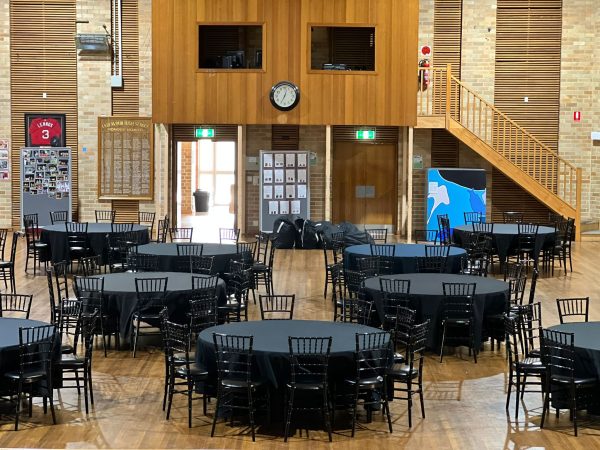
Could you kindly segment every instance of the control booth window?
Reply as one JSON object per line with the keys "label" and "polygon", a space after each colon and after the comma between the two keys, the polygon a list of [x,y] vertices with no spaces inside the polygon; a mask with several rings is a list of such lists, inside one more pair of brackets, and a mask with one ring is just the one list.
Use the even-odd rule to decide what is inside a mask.
{"label": "control booth window", "polygon": [[311,26],[311,70],[356,71],[375,71],[375,27],[365,26]]}
{"label": "control booth window", "polygon": [[199,69],[263,69],[263,25],[258,25],[199,25],[199,65]]}

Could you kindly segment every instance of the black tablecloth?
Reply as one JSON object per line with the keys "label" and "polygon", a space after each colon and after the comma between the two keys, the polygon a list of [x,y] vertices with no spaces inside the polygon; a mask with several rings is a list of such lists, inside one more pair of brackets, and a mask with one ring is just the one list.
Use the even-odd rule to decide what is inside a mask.
{"label": "black tablecloth", "polygon": [[[48,244],[50,259],[53,263],[62,261],[68,259],[67,235],[65,223],[62,224],[52,225],[46,227],[41,230],[41,241]],[[88,237],[90,245],[95,255],[100,255],[103,264],[107,263],[107,249],[106,234],[112,234],[111,223],[88,223]],[[149,233],[147,227],[141,225],[133,224],[133,232],[139,233],[139,243],[144,244],[149,241]]]}
{"label": "black tablecloth", "polygon": [[[13,370],[18,370],[19,366],[19,328],[34,327],[49,325],[49,323],[30,319],[10,318],[0,318],[0,374]],[[61,387],[62,382],[62,378],[60,370],[53,370],[53,383],[54,387]],[[55,345],[53,358],[56,362],[60,357],[60,347],[57,340],[57,345]],[[0,390],[8,389],[11,385],[0,376]]]}
{"label": "black tablecloth", "polygon": [[253,347],[256,374],[269,381],[274,388],[285,386],[289,375],[288,353],[289,355],[288,336],[305,337],[332,337],[332,343],[329,367],[329,376],[331,380],[339,380],[354,374],[355,333],[376,332],[381,330],[361,325],[335,322],[300,320],[267,320],[232,323],[209,328],[201,332],[197,340],[196,361],[204,366],[216,377],[216,360],[213,339],[213,333],[254,336]]}
{"label": "black tablecloth", "polygon": [[[443,282],[477,283],[474,299],[475,333],[477,348],[481,342],[483,327],[483,320],[486,315],[492,315],[502,313],[505,309],[509,287],[508,283],[491,278],[464,275],[444,274],[424,274],[407,274],[386,276],[386,278],[410,280],[410,307],[417,311],[417,321],[421,322],[427,319],[431,319],[431,325],[428,342],[428,347],[438,349],[441,342],[441,319],[443,295]],[[379,277],[373,277],[365,280],[365,288],[368,296],[374,300],[379,319],[383,321],[383,308]]]}
{"label": "black tablecloth", "polygon": [[[177,243],[151,243],[137,247],[139,254],[159,255],[159,270],[168,271],[177,271],[186,266],[184,262],[189,261],[189,257],[177,256]],[[220,274],[227,273],[229,262],[236,253],[237,249],[235,245],[227,244],[203,243],[203,255],[208,256],[214,256],[213,263],[213,272]],[[189,263],[187,269],[189,272]]]}
{"label": "black tablecloth", "polygon": [[600,377],[600,322],[576,322],[572,323],[567,323],[549,327],[552,330],[570,333],[574,333],[574,341],[576,356],[576,375],[583,377]]}
{"label": "black tablecloth", "polygon": [[[413,273],[417,271],[417,257],[425,257],[425,244],[395,244],[395,255],[393,258],[393,272],[398,274]],[[371,255],[370,244],[365,244],[347,247],[344,252],[344,263],[348,269],[354,270],[358,269],[357,259]],[[457,247],[450,247],[449,255],[447,261],[446,268],[446,272],[451,273],[459,273],[461,268],[460,259],[467,254],[464,249]]]}
{"label": "black tablecloth", "polygon": [[[501,261],[505,261],[509,253],[517,247],[518,224],[514,224],[494,223],[493,232],[493,245],[497,248],[499,257]],[[535,245],[534,253],[534,257],[537,261],[541,250],[546,243],[554,242],[556,235],[555,229],[551,227],[541,226],[538,229],[538,233]],[[472,225],[465,225],[454,228],[453,239],[457,246],[462,246],[465,242],[467,233],[474,231]]]}
{"label": "black tablecloth", "polygon": [[[188,295],[191,288],[191,274],[179,272],[141,272],[139,273],[117,273],[104,275],[104,292],[108,314],[119,319],[120,334],[126,339],[130,338],[132,317],[136,306],[137,300],[135,284],[135,278],[155,278],[168,277],[166,302],[171,320],[182,323],[187,322],[186,314],[189,310],[188,301]],[[218,303],[221,305],[226,303],[225,283],[219,279],[217,286]],[[203,277],[206,275],[194,275]]]}

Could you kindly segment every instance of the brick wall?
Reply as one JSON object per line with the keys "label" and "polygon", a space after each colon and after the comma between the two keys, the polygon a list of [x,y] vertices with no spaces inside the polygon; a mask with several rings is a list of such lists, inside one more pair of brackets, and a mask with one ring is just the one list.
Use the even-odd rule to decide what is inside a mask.
{"label": "brick wall", "polygon": [[[79,152],[79,221],[95,221],[94,210],[99,209],[108,209],[112,206],[110,201],[100,202],[97,197],[98,171],[98,116],[111,116],[111,89],[110,85],[111,67],[110,57],[104,56],[78,56],[78,144],[78,148],[72,148],[73,152]],[[78,33],[100,33],[99,24],[111,24],[110,2],[99,2],[95,0],[78,0],[77,5],[77,19],[90,22],[78,24]],[[84,147],[88,150],[84,153],[80,150]]]}
{"label": "brick wall", "polygon": [[326,147],[326,130],[325,126],[300,126],[299,149],[316,153],[316,165],[309,165],[310,175],[309,179],[310,199],[310,216],[312,220],[323,220],[325,217],[325,169]]}
{"label": "brick wall", "polygon": [[194,147],[191,142],[182,142],[180,146],[181,169],[180,173],[181,183],[181,213],[189,215],[193,213],[192,204],[192,193],[194,189],[192,186],[192,152]]}
{"label": "brick wall", "polygon": [[[415,129],[413,139],[413,156],[418,155],[422,155],[424,169],[413,169],[413,202],[412,221],[413,229],[425,229],[426,200],[425,191],[426,175],[426,169],[431,167],[431,129]],[[412,165],[412,160],[407,163]]]}
{"label": "brick wall", "polygon": [[[246,177],[246,196],[245,200],[246,230],[246,234],[253,234],[258,231],[259,215],[259,182],[258,178],[259,174],[258,170],[253,169],[251,170],[245,170]],[[271,147],[271,125],[249,125],[246,130],[246,157],[256,157],[259,162],[260,150],[269,150]],[[251,181],[248,181],[249,177]]]}
{"label": "brick wall", "polygon": [[[11,121],[10,80],[10,65],[5,62],[10,62],[10,27],[9,2],[5,1],[0,4],[0,60],[5,61],[0,67],[0,110],[3,112],[0,115],[0,138],[5,139],[11,139]],[[0,181],[0,228],[11,228],[11,194],[12,190],[10,181]],[[18,151],[18,149],[12,149],[12,151]]]}

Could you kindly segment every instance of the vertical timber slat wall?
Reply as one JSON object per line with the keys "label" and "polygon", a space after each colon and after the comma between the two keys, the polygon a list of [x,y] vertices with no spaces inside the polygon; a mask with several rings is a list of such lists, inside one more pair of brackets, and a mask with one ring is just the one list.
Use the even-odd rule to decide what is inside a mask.
{"label": "vertical timber slat wall", "polygon": [[[503,112],[552,149],[557,152],[560,102],[560,81],[562,14],[562,0],[497,0],[496,52],[494,98],[495,105]],[[527,220],[547,219],[548,209],[495,169],[492,176],[492,220],[499,220],[503,210],[518,209],[525,212]],[[519,148],[524,159],[530,156],[527,148]]]}
{"label": "vertical timber slat wall", "polygon": [[459,168],[459,140],[444,129],[432,129],[431,158],[431,168]]}
{"label": "vertical timber slat wall", "polygon": [[[112,116],[139,116],[139,29],[138,0],[123,0],[122,5],[122,74],[123,85],[119,88],[112,88]],[[112,200],[112,207],[117,213],[117,221],[124,222],[138,222],[139,200]],[[113,35],[118,37],[118,33],[113,33]]]}
{"label": "vertical timber slat wall", "polygon": [[24,114],[29,112],[38,113],[66,113],[66,145],[72,147],[72,185],[71,196],[73,215],[77,219],[78,207],[78,127],[77,56],[75,43],[76,25],[76,0],[35,1],[31,0],[10,0],[10,34],[11,56],[10,60],[11,82],[11,120],[12,142],[11,148],[12,184],[12,227],[20,227],[20,163],[19,158],[20,148],[25,145]]}

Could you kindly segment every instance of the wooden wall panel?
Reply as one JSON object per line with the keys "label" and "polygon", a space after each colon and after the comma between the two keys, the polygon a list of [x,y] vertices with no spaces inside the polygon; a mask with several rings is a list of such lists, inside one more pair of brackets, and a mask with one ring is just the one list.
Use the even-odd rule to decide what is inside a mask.
{"label": "wooden wall panel", "polygon": [[25,144],[24,125],[24,114],[28,112],[53,113],[66,113],[66,145],[72,147],[72,188],[71,195],[73,215],[77,219],[78,197],[78,172],[77,168],[78,146],[78,133],[77,56],[74,37],[76,32],[76,0],[10,0],[10,35],[11,55],[10,60],[11,82],[11,113],[12,151],[11,159],[12,171],[12,226],[20,227],[20,171],[19,150]]}
{"label": "wooden wall panel", "polygon": [[[317,124],[346,125],[366,123],[373,125],[416,125],[416,88],[414,70],[417,58],[418,0],[334,0],[154,0],[153,5],[153,119],[157,123],[283,124]],[[338,25],[349,24],[376,25],[376,73],[337,73],[310,70],[310,24]],[[263,70],[248,71],[197,69],[197,24],[201,23],[264,23],[263,50]],[[299,85],[301,93],[300,105],[290,113],[274,110],[269,101],[269,90],[279,80],[290,80]]]}
{"label": "wooden wall panel", "polygon": [[139,116],[139,29],[138,0],[123,0],[122,5],[122,27],[123,87],[119,88],[112,88],[112,116]]}
{"label": "wooden wall panel", "polygon": [[506,211],[516,211],[523,212],[526,221],[534,223],[547,223],[550,210],[544,205],[497,169],[493,169],[492,174],[492,222],[502,222],[503,218],[502,213]]}
{"label": "wooden wall panel", "polygon": [[271,140],[272,140],[271,147],[272,150],[299,150],[299,125],[272,125]]}
{"label": "wooden wall panel", "polygon": [[448,64],[452,64],[453,75],[460,79],[462,32],[462,0],[435,0],[434,7],[434,30],[433,53],[433,64],[437,67],[444,67]]}

